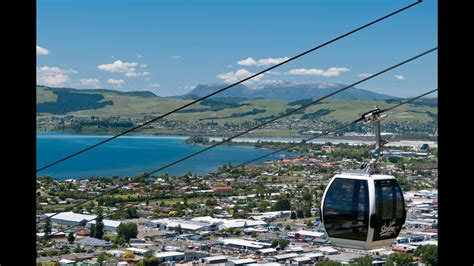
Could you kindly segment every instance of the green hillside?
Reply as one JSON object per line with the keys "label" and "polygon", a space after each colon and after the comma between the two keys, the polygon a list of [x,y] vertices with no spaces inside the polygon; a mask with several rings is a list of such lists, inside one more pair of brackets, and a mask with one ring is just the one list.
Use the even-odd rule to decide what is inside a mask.
{"label": "green hillside", "polygon": [[[159,115],[190,102],[191,100],[176,99],[135,95],[130,95],[109,90],[93,90],[55,89],[44,87],[37,87],[37,107],[42,116],[58,116],[71,115],[81,117],[89,117],[93,116],[105,118],[109,117],[138,118],[148,115]],[[194,121],[241,124],[247,121],[252,121],[274,117],[291,108],[299,108],[304,101],[291,102],[282,100],[267,100],[263,99],[251,100],[236,99],[234,104],[227,100],[219,99],[216,95],[213,100],[191,106],[180,112],[169,116],[169,120]],[[353,121],[361,114],[371,109],[375,106],[382,108],[393,106],[396,102],[389,100],[348,100],[328,99],[317,105],[307,108],[304,113],[294,114],[292,118],[307,119],[318,119],[324,121],[335,120],[339,122]],[[420,102],[415,105],[405,105],[392,111],[387,118],[387,121],[408,121],[431,122],[437,114],[437,107],[431,101],[426,103]]]}

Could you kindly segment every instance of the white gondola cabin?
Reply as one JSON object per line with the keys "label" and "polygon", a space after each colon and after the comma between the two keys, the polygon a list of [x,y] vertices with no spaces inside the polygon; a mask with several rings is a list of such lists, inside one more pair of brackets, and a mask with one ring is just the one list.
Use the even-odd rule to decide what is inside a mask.
{"label": "white gondola cabin", "polygon": [[372,249],[390,245],[398,236],[406,218],[405,204],[402,191],[398,183],[394,177],[389,175],[373,175],[363,173],[347,173],[337,174],[330,182],[325,190],[321,204],[321,218],[326,231],[332,243],[338,246],[362,249]]}

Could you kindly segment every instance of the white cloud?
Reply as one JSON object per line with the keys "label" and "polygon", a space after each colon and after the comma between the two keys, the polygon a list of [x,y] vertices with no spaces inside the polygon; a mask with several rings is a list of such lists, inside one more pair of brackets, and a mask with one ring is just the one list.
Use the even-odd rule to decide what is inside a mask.
{"label": "white cloud", "polygon": [[237,64],[247,66],[253,66],[257,65],[257,60],[256,62],[253,58],[249,57],[249,58],[242,60],[238,61]]}
{"label": "white cloud", "polygon": [[145,81],[150,81],[150,78],[145,78]]}
{"label": "white cloud", "polygon": [[402,75],[397,74],[396,76],[395,74],[395,78],[399,80],[405,80],[405,77]]}
{"label": "white cloud", "polygon": [[36,46],[36,54],[39,55],[46,55],[50,53],[49,50],[48,50],[45,48],[41,47],[37,45]]}
{"label": "white cloud", "polygon": [[287,57],[275,58],[267,58],[263,59],[255,60],[251,57],[248,58],[243,60],[238,61],[237,64],[247,66],[262,66],[273,65],[278,64],[287,60],[291,58]]}
{"label": "white cloud", "polygon": [[80,83],[83,85],[97,87],[95,88],[99,87],[100,81],[98,79],[94,78],[86,78],[88,79],[82,78],[84,79],[80,79]]}
{"label": "white cloud", "polygon": [[135,67],[139,64],[134,62],[131,63],[127,62],[122,62],[121,60],[117,60],[110,64],[106,64],[98,65],[98,69],[101,70],[111,72],[125,73],[128,72],[135,71]]}
{"label": "white cloud", "polygon": [[288,73],[288,74],[297,75],[313,75],[327,77],[331,77],[338,76],[343,72],[349,71],[351,69],[344,67],[332,67],[325,70],[321,69],[291,69]]}
{"label": "white cloud", "polygon": [[372,74],[368,73],[361,73],[356,75],[358,76],[356,77],[366,78],[372,76]]}
{"label": "white cloud", "polygon": [[117,85],[117,87],[121,87],[122,84],[124,84],[124,80],[122,79],[108,79],[107,82],[108,84]]}
{"label": "white cloud", "polygon": [[172,58],[175,59],[179,59],[183,57],[180,55],[173,55]]}
{"label": "white cloud", "polygon": [[[121,73],[125,73],[125,76],[129,77],[133,77],[144,76],[149,75],[149,72],[136,72],[136,68],[134,67],[138,66],[138,63],[134,62],[122,62],[121,60],[117,60],[110,64],[106,64],[98,65],[98,69],[101,70],[109,72]],[[143,64],[139,66],[143,68],[144,68],[148,65],[144,64]]]}
{"label": "white cloud", "polygon": [[[218,78],[222,80],[226,83],[232,84],[248,77],[254,74],[244,69],[240,69],[234,72],[229,72],[217,75],[217,79]],[[261,74],[243,83],[249,84],[258,81],[265,76]]]}
{"label": "white cloud", "polygon": [[139,58],[143,58],[144,57],[140,54],[137,54],[138,59]]}
{"label": "white cloud", "polygon": [[78,73],[78,72],[72,69],[67,70],[56,67],[42,66],[44,67],[38,67],[36,68],[37,72],[37,83],[39,83],[49,85],[59,85],[63,84],[69,80],[69,74],[73,74]]}
{"label": "white cloud", "polygon": [[281,73],[282,72],[274,71],[268,71],[264,73],[274,75],[280,75]]}
{"label": "white cloud", "polygon": [[149,87],[155,88],[159,88],[160,86],[160,84],[156,83],[154,84],[150,84]]}

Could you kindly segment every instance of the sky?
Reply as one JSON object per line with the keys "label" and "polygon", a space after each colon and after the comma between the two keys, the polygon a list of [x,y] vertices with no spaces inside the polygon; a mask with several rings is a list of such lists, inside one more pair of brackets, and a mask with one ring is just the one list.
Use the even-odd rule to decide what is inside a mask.
{"label": "sky", "polygon": [[[182,95],[190,91],[198,84],[230,84],[271,66],[297,54],[414,2],[403,0],[286,0],[199,0],[42,0],[37,2],[37,83],[41,85],[85,89],[103,88],[125,91],[138,91],[149,90],[160,96]],[[437,46],[437,1],[426,0],[412,8],[289,63],[246,83],[248,86],[257,88],[266,84],[287,81],[299,83],[351,83],[422,52]],[[356,87],[399,97],[411,97],[437,87],[437,53],[435,52]]]}

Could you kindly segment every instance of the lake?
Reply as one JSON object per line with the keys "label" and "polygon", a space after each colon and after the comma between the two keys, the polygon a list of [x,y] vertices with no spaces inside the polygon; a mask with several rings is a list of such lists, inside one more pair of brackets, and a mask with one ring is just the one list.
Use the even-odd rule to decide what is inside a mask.
{"label": "lake", "polygon": [[[188,137],[176,136],[122,136],[82,154],[37,173],[37,176],[48,175],[56,179],[83,178],[88,178],[92,176],[117,176],[121,177],[130,176],[135,176],[140,173],[148,172],[205,148],[201,146],[188,145],[183,142]],[[157,174],[164,173],[171,175],[182,175],[188,172],[192,172],[202,175],[214,171],[220,166],[229,162],[234,166],[271,152],[272,150],[243,146],[219,146],[176,165],[170,167]],[[37,132],[37,168],[62,158],[96,143],[111,136],[87,135],[75,135],[46,132]],[[282,158],[278,154],[265,158],[264,160]]]}

